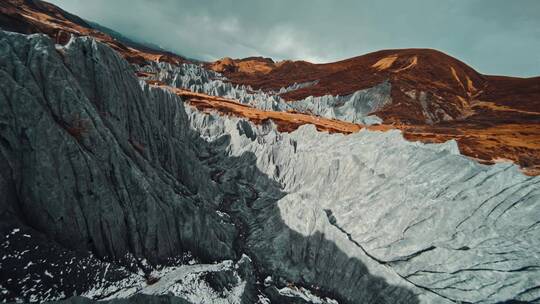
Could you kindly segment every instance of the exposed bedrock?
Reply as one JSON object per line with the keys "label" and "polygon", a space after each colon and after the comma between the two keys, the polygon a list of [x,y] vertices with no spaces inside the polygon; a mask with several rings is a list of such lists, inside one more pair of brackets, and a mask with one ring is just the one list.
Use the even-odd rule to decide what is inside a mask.
{"label": "exposed bedrock", "polygon": [[[267,145],[271,149],[283,139],[273,125],[265,125],[259,129],[245,121],[203,114],[195,110],[190,110],[193,124],[196,129],[200,128],[202,136],[212,142],[216,148],[230,152],[227,157],[216,155],[220,160],[211,160],[217,172],[215,180],[222,185],[226,194],[221,209],[235,219],[239,220],[241,243],[242,248],[254,261],[259,279],[269,278],[279,287],[293,286],[293,289],[307,288],[320,298],[336,299],[340,303],[419,303],[423,291],[406,282],[402,282],[398,276],[368,259],[363,254],[351,255],[350,249],[357,253],[357,248],[341,247],[337,244],[346,240],[338,229],[328,224],[323,212],[318,223],[327,230],[314,231],[310,234],[304,234],[296,230],[286,219],[292,215],[284,214],[279,205],[288,196],[279,180],[280,172],[275,171],[262,174],[258,165],[263,155],[254,150],[234,151],[238,145],[251,146],[252,142],[261,141],[261,145]],[[302,203],[296,213],[315,214],[317,211]],[[269,288],[270,297],[279,303],[284,300],[276,295]],[[427,302],[441,299],[428,294],[423,296]],[[294,142],[282,146],[293,154]],[[271,161],[271,155],[263,154]],[[290,303],[305,303],[296,300]],[[306,219],[298,218],[302,223]]]}
{"label": "exposed bedrock", "polygon": [[343,96],[336,96],[328,95],[317,97],[310,96],[302,100],[290,102],[290,106],[299,112],[310,113],[328,118],[341,120],[355,123],[368,124],[382,123],[382,120],[375,116],[369,114],[383,108],[386,105],[392,102],[391,95],[391,86],[390,82],[386,81],[371,88],[357,91],[352,94]]}
{"label": "exposed bedrock", "polygon": [[[64,47],[56,46],[43,35],[23,35],[0,32],[1,96],[0,188],[2,192],[1,217],[8,225],[2,225],[2,254],[9,261],[3,268],[1,285],[10,292],[4,299],[40,300],[85,293],[85,288],[93,287],[91,295],[96,298],[129,294],[121,290],[138,290],[141,278],[120,265],[143,267],[142,257],[156,264],[189,252],[199,260],[215,261],[239,258],[241,253],[252,253],[248,239],[256,237],[249,215],[254,214],[253,205],[266,204],[277,226],[287,229],[281,222],[274,203],[283,195],[278,184],[257,169],[255,156],[250,152],[235,157],[224,153],[229,144],[226,140],[207,143],[190,130],[186,113],[179,98],[163,90],[150,88],[136,79],[131,66],[110,49],[88,38],[74,38]],[[366,287],[377,281],[377,288],[361,289],[352,292],[338,285],[340,281],[321,285],[324,292],[352,303],[359,300],[376,301],[384,297],[393,300],[415,298],[414,294],[405,288],[391,285],[369,273],[360,261],[351,261],[357,270],[357,286]],[[273,275],[274,269],[256,261],[255,268],[242,277],[250,280],[238,298],[238,303],[253,303],[255,280],[263,280],[265,275]],[[315,278],[305,280],[285,272],[277,275],[276,286],[284,287],[286,283],[316,284]],[[222,274],[208,279],[217,290],[224,284]],[[330,252],[348,260],[331,242],[327,242]],[[303,236],[296,234],[291,242],[302,242]],[[400,291],[386,296],[388,289]],[[101,259],[124,262],[112,264]],[[50,248],[47,252],[38,249],[43,246]],[[70,279],[73,285],[63,284]]]}
{"label": "exposed bedrock", "polygon": [[[331,303],[333,297],[345,303],[413,303],[418,301],[412,285],[389,282],[364,265],[362,260],[351,256],[335,245],[332,239],[307,237],[288,228],[275,203],[285,195],[277,181],[258,169],[256,154],[248,151],[240,155],[228,154],[230,143],[227,136],[209,143],[190,130],[186,113],[179,98],[163,90],[150,88],[136,79],[132,67],[109,48],[88,38],[74,38],[64,47],[56,46],[43,35],[23,35],[1,32],[0,131],[0,189],[2,193],[1,219],[10,225],[2,225],[2,255],[6,256],[10,264],[3,267],[1,286],[10,292],[9,299],[29,300],[55,299],[82,293],[96,298],[119,297],[146,290],[139,274],[130,274],[129,266],[139,269],[145,265],[139,258],[147,258],[151,263],[167,262],[169,258],[191,252],[198,261],[238,260],[243,253],[258,258],[236,270],[246,283],[232,303],[253,303],[254,299],[265,300],[261,285],[267,275],[276,279],[268,288],[275,288],[294,301],[307,296]],[[218,290],[237,287],[219,272],[205,278],[206,285]],[[303,247],[311,243],[323,253],[319,260],[312,260]],[[259,232],[264,221],[279,234],[268,238]],[[291,266],[292,273],[274,265],[281,262]],[[185,291],[180,288],[170,290],[181,298]],[[334,263],[332,268],[316,265],[325,261]],[[75,285],[68,288],[62,282],[69,279]],[[251,132],[251,125],[244,123],[244,132]],[[276,254],[273,246],[284,245]],[[50,247],[47,252],[39,250],[41,246]],[[104,262],[122,260],[118,265]],[[283,256],[284,249],[293,251]]]}
{"label": "exposed bedrock", "polygon": [[280,97],[274,94],[260,91],[252,91],[249,87],[236,85],[230,83],[220,74],[195,64],[184,64],[177,66],[162,62],[152,62],[145,66],[139,67],[140,70],[150,74],[149,78],[163,82],[174,87],[183,88],[196,92],[217,96],[227,97],[260,109],[267,110],[282,111],[290,108]]}
{"label": "exposed bedrock", "polygon": [[232,245],[236,231],[232,223],[223,220],[213,211],[218,203],[213,199],[214,187],[207,180],[208,171],[199,165],[197,151],[187,127],[187,116],[177,98],[166,92],[146,87],[142,89],[129,64],[109,48],[88,38],[77,38],[57,51],[49,39],[40,35],[27,36],[1,32],[0,68],[0,139],[1,192],[9,194],[1,199],[2,217],[15,217],[68,248],[92,251],[101,257],[119,259],[129,253],[137,257],[144,257],[156,262],[189,251],[208,259],[233,258],[235,254]]}

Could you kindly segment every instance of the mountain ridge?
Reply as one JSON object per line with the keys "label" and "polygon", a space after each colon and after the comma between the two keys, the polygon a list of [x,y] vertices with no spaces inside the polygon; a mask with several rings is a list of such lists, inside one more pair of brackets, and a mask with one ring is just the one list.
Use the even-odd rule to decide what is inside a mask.
{"label": "mountain ridge", "polygon": [[[140,46],[129,46],[110,35],[88,28],[74,16],[39,1],[7,0],[0,7],[0,24],[35,34],[0,30],[0,272],[0,302],[60,301],[64,303],[94,303],[97,299],[118,303],[268,304],[273,303],[411,304],[536,302],[540,298],[539,235],[540,183],[540,175],[540,130],[535,95],[538,91],[536,80],[489,78],[435,51],[387,51],[321,67],[305,62],[275,62],[268,58],[249,57],[236,64],[232,58],[220,62],[221,74],[202,64]],[[293,100],[284,97],[328,90],[340,93]],[[226,73],[236,73],[247,80],[235,83]],[[247,85],[250,80],[269,87],[262,89]]]}
{"label": "mountain ridge", "polygon": [[[270,93],[288,102],[303,100],[307,98],[334,98],[351,96],[364,89],[369,89],[384,82],[390,83],[389,102],[369,113],[382,119],[382,124],[404,131],[405,138],[427,142],[442,142],[456,138],[462,153],[486,163],[494,163],[504,158],[519,164],[529,174],[540,174],[540,145],[536,145],[540,140],[540,77],[525,78],[485,75],[479,73],[460,60],[434,49],[417,48],[382,50],[331,63],[315,64],[305,61],[286,61],[274,62],[271,58],[251,57],[240,59],[225,58],[215,62],[197,63],[207,69],[220,72],[230,84]],[[195,63],[183,57],[151,48],[137,49],[125,45],[111,36],[93,28],[84,20],[46,2],[33,0],[3,0],[7,5],[0,8],[0,27],[25,33],[40,32],[47,34],[60,44],[66,44],[71,36],[89,35],[111,46],[132,64],[144,66],[152,62],[165,62],[174,65]]]}
{"label": "mountain ridge", "polygon": [[105,43],[114,49],[130,62],[142,64],[149,60],[160,60],[178,64],[186,61],[186,59],[171,52],[159,50],[155,50],[149,47],[142,50],[135,49],[120,42],[110,35],[92,27],[90,24],[81,18],[69,13],[54,5],[44,1],[34,0],[3,0],[4,5],[0,6],[0,27],[7,30],[26,34],[37,33],[44,33],[53,38],[57,43],[62,44],[67,43],[72,35],[77,36],[85,35],[93,37]]}

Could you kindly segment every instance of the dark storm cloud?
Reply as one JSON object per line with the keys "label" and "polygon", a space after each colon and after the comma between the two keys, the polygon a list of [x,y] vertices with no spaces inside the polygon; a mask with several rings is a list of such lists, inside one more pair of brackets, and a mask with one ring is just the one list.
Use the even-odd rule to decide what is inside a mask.
{"label": "dark storm cloud", "polygon": [[318,62],[334,61],[381,49],[417,47],[435,48],[461,59],[483,73],[528,76],[540,75],[540,1],[534,0],[509,1],[497,0],[429,0],[389,1],[345,0],[340,1],[320,0],[284,0],[264,1],[254,0],[238,1],[228,0],[219,1],[161,0],[51,0],[55,4],[82,17],[99,23],[134,38],[154,43],[187,56],[207,60],[212,60],[226,56],[237,58],[258,55],[271,57],[275,59],[301,59]]}

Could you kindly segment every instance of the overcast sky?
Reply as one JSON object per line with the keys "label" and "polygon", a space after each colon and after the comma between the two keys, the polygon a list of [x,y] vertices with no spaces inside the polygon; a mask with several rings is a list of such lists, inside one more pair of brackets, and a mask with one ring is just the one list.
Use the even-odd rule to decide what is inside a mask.
{"label": "overcast sky", "polygon": [[275,60],[290,59],[301,59],[316,62],[330,62],[382,49],[421,47],[438,49],[464,61],[482,73],[518,76],[540,76],[540,0],[356,0],[134,0],[48,0],[60,7],[85,19],[97,22],[137,40],[151,42],[188,57],[206,60],[214,60],[226,56],[237,58],[252,56],[262,56],[271,57]]}

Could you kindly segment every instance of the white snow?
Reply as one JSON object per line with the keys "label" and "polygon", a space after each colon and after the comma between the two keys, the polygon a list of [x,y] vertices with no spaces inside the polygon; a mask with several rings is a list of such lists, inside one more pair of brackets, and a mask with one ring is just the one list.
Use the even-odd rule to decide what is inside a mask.
{"label": "white snow", "polygon": [[153,276],[159,278],[157,282],[151,285],[147,285],[145,277],[134,275],[124,280],[106,288],[98,285],[83,294],[83,296],[91,298],[99,297],[109,294],[105,299],[126,298],[138,293],[142,293],[152,295],[158,295],[171,294],[182,297],[194,303],[227,303],[231,304],[240,302],[246,283],[237,276],[239,283],[223,293],[219,293],[212,289],[208,284],[201,276],[206,273],[211,272],[216,272],[228,270],[235,270],[235,264],[231,261],[222,261],[224,262],[213,264],[206,264],[184,265],[176,267],[166,267],[153,273]]}

